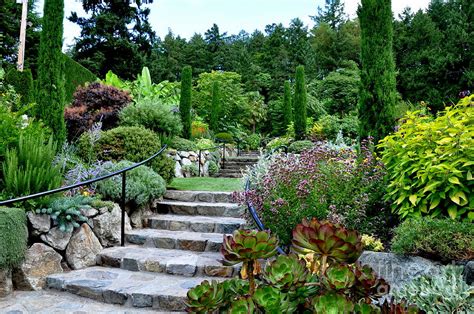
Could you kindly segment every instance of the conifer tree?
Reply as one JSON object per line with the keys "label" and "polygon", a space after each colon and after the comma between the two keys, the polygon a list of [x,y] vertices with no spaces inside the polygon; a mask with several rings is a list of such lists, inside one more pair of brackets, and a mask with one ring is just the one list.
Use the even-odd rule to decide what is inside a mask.
{"label": "conifer tree", "polygon": [[190,139],[191,137],[191,100],[192,78],[192,68],[189,66],[185,66],[182,71],[181,86],[181,91],[180,104],[179,108],[182,122],[183,126],[183,138]]}
{"label": "conifer tree", "polygon": [[45,0],[44,5],[42,30],[40,40],[38,64],[37,90],[36,96],[37,105],[36,114],[45,124],[52,129],[55,138],[60,144],[66,139],[66,131],[64,117],[65,94],[64,87],[64,59],[61,52],[62,46],[64,7],[64,0]]}
{"label": "conifer tree", "polygon": [[220,98],[219,82],[215,81],[213,82],[212,91],[211,113],[210,120],[210,127],[214,132],[218,132],[219,123],[220,107],[221,109]]}
{"label": "conifer tree", "polygon": [[394,113],[396,104],[396,81],[395,64],[393,52],[393,30],[391,4],[391,0],[362,0],[358,9],[361,31],[361,87],[359,99],[360,138],[365,138],[369,136],[374,137],[375,142],[377,142],[392,131],[395,123]]}
{"label": "conifer tree", "polygon": [[294,110],[294,118],[295,140],[301,140],[305,138],[306,130],[306,113],[307,99],[305,81],[305,75],[303,66],[297,66],[296,70],[295,89],[293,102]]}
{"label": "conifer tree", "polygon": [[293,121],[293,117],[291,103],[291,90],[290,83],[289,81],[285,81],[284,86],[284,94],[282,107],[283,119],[283,124],[285,128]]}

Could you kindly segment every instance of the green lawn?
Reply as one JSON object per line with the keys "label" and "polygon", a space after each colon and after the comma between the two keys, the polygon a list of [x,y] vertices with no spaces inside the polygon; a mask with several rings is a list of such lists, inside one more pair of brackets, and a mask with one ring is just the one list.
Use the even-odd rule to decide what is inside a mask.
{"label": "green lawn", "polygon": [[181,190],[208,191],[221,191],[230,192],[238,190],[243,190],[243,184],[241,178],[230,178],[196,177],[191,178],[176,178],[168,185],[168,189]]}

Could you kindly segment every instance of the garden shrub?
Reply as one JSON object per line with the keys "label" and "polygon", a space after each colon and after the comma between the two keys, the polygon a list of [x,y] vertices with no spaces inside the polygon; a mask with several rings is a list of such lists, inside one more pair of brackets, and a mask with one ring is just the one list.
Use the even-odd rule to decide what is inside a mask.
{"label": "garden shrub", "polygon": [[79,86],[83,86],[87,83],[96,81],[97,77],[89,70],[65,54],[63,54],[64,63],[65,89],[65,99],[67,103],[72,102],[74,93]]}
{"label": "garden shrub", "polygon": [[272,150],[277,148],[281,146],[287,146],[290,144],[291,140],[291,138],[287,137],[276,137],[269,142],[267,143],[266,148],[268,150]]}
{"label": "garden shrub", "polygon": [[343,135],[350,138],[354,139],[358,137],[359,120],[356,114],[353,111],[352,113],[345,115],[341,118],[337,116],[325,115],[317,121],[322,127],[322,131],[326,139],[333,141],[335,140],[339,131],[342,131]]}
{"label": "garden shrub", "polygon": [[199,170],[198,165],[194,164],[188,164],[190,165],[185,165],[182,167],[182,171],[192,177],[195,177],[199,175]]}
{"label": "garden shrub", "polygon": [[197,140],[194,141],[198,150],[204,150],[213,149],[213,148],[218,145],[213,141],[211,139],[201,138]]}
{"label": "garden shrub", "polygon": [[290,144],[289,148],[289,152],[294,153],[300,153],[304,150],[311,149],[313,146],[314,148],[314,143],[308,140],[303,140],[301,141],[296,141]]}
{"label": "garden shrub", "polygon": [[103,130],[108,130],[117,126],[118,122],[118,116],[121,109],[131,102],[131,98],[128,92],[120,90],[114,87],[95,82],[85,86],[79,87],[75,93],[71,106],[66,108],[64,115],[68,131],[68,139],[71,140],[76,138],[89,129],[95,123],[101,121]]}
{"label": "garden shrub", "polygon": [[215,134],[215,140],[219,142],[230,143],[234,143],[234,139],[231,133],[222,132],[220,133]]}
{"label": "garden shrub", "polygon": [[171,182],[175,176],[175,160],[165,154],[164,154],[155,158],[155,159],[151,164],[152,169],[160,175],[167,183],[171,183]]}
{"label": "garden shrub", "polygon": [[458,105],[448,107],[435,118],[425,115],[420,111],[408,112],[398,131],[382,140],[379,147],[382,151],[382,159],[387,169],[389,181],[387,198],[392,204],[392,209],[403,218],[428,216],[433,217],[449,217],[456,220],[474,221],[474,161],[474,96],[462,100]]}
{"label": "garden shrub", "polygon": [[254,133],[250,135],[246,137],[245,137],[242,144],[244,149],[249,150],[255,151],[259,149],[260,147],[261,139],[262,139],[261,135],[257,133]]}
{"label": "garden shrub", "polygon": [[19,140],[17,147],[7,150],[3,167],[3,174],[5,185],[5,193],[10,197],[17,197],[50,190],[61,186],[62,176],[59,165],[53,165],[57,148],[56,142],[53,141],[53,137],[51,135],[47,141],[44,135],[39,134],[21,134]]}
{"label": "garden shrub", "polygon": [[264,165],[256,164],[263,169],[268,169],[266,173],[260,175],[260,183],[252,184],[252,189],[248,192],[242,194],[240,199],[249,200],[253,203],[259,215],[266,227],[276,233],[283,244],[287,244],[291,237],[291,229],[304,218],[313,217],[340,222],[353,229],[366,234],[371,234],[386,240],[388,236],[388,218],[384,209],[385,204],[381,202],[385,188],[383,183],[384,169],[373,153],[368,148],[369,143],[363,142],[360,155],[351,150],[331,150],[324,146],[317,147],[303,151],[300,156],[292,154],[274,157],[270,164]]}
{"label": "garden shrub", "polygon": [[84,222],[88,221],[87,217],[82,214],[81,210],[91,209],[91,205],[94,199],[83,195],[77,195],[70,197],[62,197],[51,200],[45,207],[36,209],[36,214],[46,214],[50,216],[59,227],[62,232],[69,232],[78,227]]}
{"label": "garden shrub", "polygon": [[179,151],[195,151],[198,149],[196,143],[195,143],[192,141],[182,138],[178,137],[174,137],[171,142],[169,146]]}
{"label": "garden shrub", "polygon": [[[21,97],[20,101],[22,106],[26,106],[34,101],[34,87],[32,74],[30,69],[26,69],[22,71],[18,71],[15,67],[11,67],[5,76],[5,82],[13,87],[17,94],[19,94]],[[18,107],[14,107],[13,110],[18,110]]]}
{"label": "garden shrub", "polygon": [[220,169],[218,165],[215,161],[211,160],[210,160],[208,164],[208,172],[209,176],[214,176],[218,174],[219,170]]}
{"label": "garden shrub", "polygon": [[178,114],[173,106],[159,102],[155,99],[151,98],[152,99],[143,99],[124,108],[120,113],[120,124],[124,126],[142,126],[155,132],[161,135],[170,137],[181,134],[182,129],[182,125],[179,114]]}
{"label": "garden shrub", "polygon": [[28,233],[27,228],[25,211],[23,209],[13,208],[0,208],[0,270],[7,270],[19,265],[24,258],[27,247]]}
{"label": "garden shrub", "polygon": [[474,259],[474,229],[472,223],[455,221],[448,219],[434,219],[427,217],[416,219],[408,219],[398,226],[394,231],[395,235],[392,241],[391,247],[394,252],[402,254],[407,254],[421,256],[446,262],[453,260],[469,260]]}
{"label": "garden shrub", "polygon": [[[158,199],[163,196],[166,190],[166,183],[162,177],[147,166],[141,166],[128,172],[127,171],[126,186],[126,203],[133,208],[134,205],[139,206],[144,206],[153,200]],[[104,196],[104,198],[117,202],[121,202],[122,192],[122,176],[113,176],[115,177],[98,182],[97,191]],[[122,161],[115,164],[107,164],[104,173],[101,175],[121,170],[134,164],[129,161]]]}
{"label": "garden shrub", "polygon": [[208,124],[204,122],[199,120],[196,120],[192,122],[191,127],[191,134],[192,138],[199,138],[208,137],[209,135],[209,126]]}
{"label": "garden shrub", "polygon": [[466,283],[463,279],[463,267],[459,266],[448,265],[442,268],[441,273],[433,276],[426,275],[418,277],[393,292],[394,295],[397,300],[405,300],[415,305],[421,310],[427,313],[474,313],[474,287]]}

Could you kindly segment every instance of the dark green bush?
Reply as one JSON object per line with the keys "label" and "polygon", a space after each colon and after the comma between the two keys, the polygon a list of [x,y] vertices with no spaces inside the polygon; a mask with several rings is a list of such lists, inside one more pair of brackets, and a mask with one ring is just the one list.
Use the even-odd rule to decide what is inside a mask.
{"label": "dark green bush", "polygon": [[250,135],[245,138],[244,139],[242,145],[243,143],[243,149],[252,150],[257,150],[260,148],[261,140],[262,138],[260,134],[255,133]]}
{"label": "dark green bush", "polygon": [[215,161],[211,160],[210,160],[208,166],[208,172],[209,176],[216,176],[219,171],[219,167],[217,163]]}
{"label": "dark green bush", "polygon": [[234,139],[231,133],[222,132],[220,133],[215,134],[215,140],[218,142],[230,143],[234,143]]}
{"label": "dark green bush", "polygon": [[28,235],[26,223],[26,216],[23,209],[13,208],[0,208],[0,270],[10,269],[13,267],[18,265],[23,260],[27,247],[27,243]]}
{"label": "dark green bush", "polygon": [[300,153],[304,150],[310,149],[314,147],[314,143],[308,140],[304,140],[300,141],[296,141],[292,143],[289,147],[289,152],[294,153]]}
{"label": "dark green bush", "polygon": [[[162,177],[147,166],[141,166],[131,171],[127,172],[126,183],[126,203],[132,207],[135,206],[143,206],[155,199],[158,199],[163,196],[166,190],[166,183]],[[100,182],[97,187],[97,191],[106,198],[115,202],[120,202],[122,194],[122,176],[115,176],[111,178]],[[131,166],[133,163],[129,161],[122,161],[115,164],[107,164],[103,174],[118,171],[124,168]]]}
{"label": "dark green bush", "polygon": [[434,219],[427,217],[417,219],[410,219],[405,221],[395,229],[395,236],[392,241],[392,250],[397,253],[404,254],[416,255],[447,262],[454,260],[469,260],[474,259],[474,229],[472,223],[464,222],[459,222],[447,219]]}
{"label": "dark green bush", "polygon": [[[34,90],[33,79],[31,71],[28,68],[21,72],[16,69],[17,68],[12,67],[5,75],[5,80],[7,84],[11,85],[14,89],[21,97],[20,101],[22,106],[25,106],[33,102],[34,102]],[[12,108],[17,110],[20,108]]]}
{"label": "dark green bush", "polygon": [[174,137],[171,142],[169,146],[179,151],[195,151],[198,149],[196,143],[195,143],[192,141],[182,138],[178,137]]}
{"label": "dark green bush", "polygon": [[78,86],[81,86],[88,82],[93,82],[97,80],[97,77],[90,71],[77,62],[72,59],[67,55],[63,54],[64,64],[65,86],[65,99],[67,103],[71,102],[73,98],[73,95],[76,90]]}
{"label": "dark green bush", "polygon": [[353,139],[357,138],[358,134],[359,120],[355,113],[351,113],[341,118],[334,116],[330,115],[326,115],[320,118],[318,122],[322,127],[323,134],[328,140],[333,141],[337,138],[337,135],[341,129],[344,137],[348,137]]}
{"label": "dark green bush", "polygon": [[163,154],[164,155],[156,157],[154,161],[151,163],[151,167],[153,168],[155,172],[156,172],[163,177],[162,178],[168,183],[172,183],[171,182],[175,176],[175,163],[174,159],[170,157]]}

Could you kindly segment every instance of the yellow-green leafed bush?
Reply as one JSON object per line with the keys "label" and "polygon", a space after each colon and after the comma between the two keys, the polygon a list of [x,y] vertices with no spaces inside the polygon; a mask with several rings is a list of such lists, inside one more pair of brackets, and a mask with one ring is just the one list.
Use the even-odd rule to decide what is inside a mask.
{"label": "yellow-green leafed bush", "polygon": [[27,240],[28,236],[26,222],[26,215],[23,209],[11,208],[0,208],[0,270],[10,269],[15,266],[16,266],[23,260],[27,247]]}
{"label": "yellow-green leafed bush", "polygon": [[457,105],[448,107],[435,118],[423,114],[419,111],[408,112],[398,131],[382,140],[379,146],[382,151],[382,159],[388,172],[389,180],[387,197],[392,203],[392,209],[399,214],[402,218],[428,216],[433,217],[441,217],[445,216],[455,220],[474,221],[474,155],[474,95],[463,99]]}

